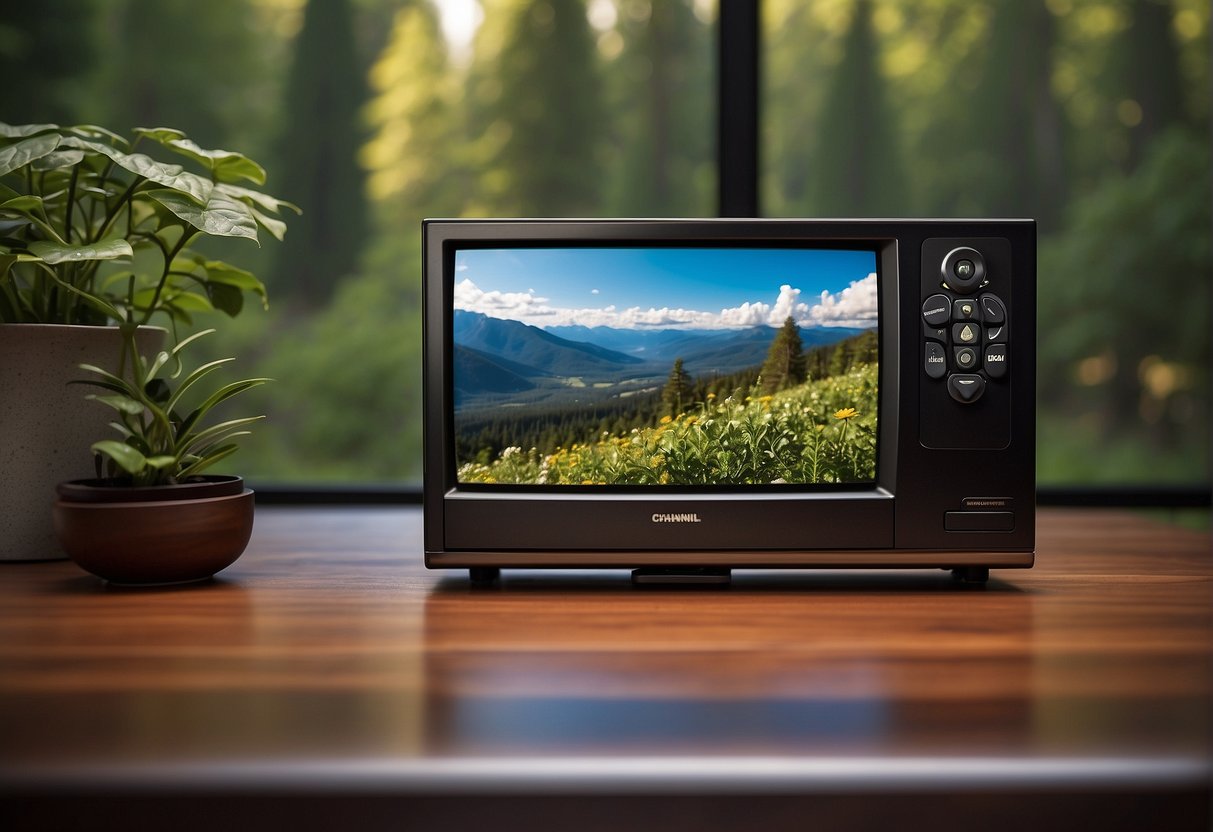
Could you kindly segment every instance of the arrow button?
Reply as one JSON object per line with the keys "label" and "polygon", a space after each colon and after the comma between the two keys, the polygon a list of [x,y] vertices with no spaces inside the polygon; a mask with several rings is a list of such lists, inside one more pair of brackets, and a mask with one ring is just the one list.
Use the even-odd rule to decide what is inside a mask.
{"label": "arrow button", "polygon": [[986,383],[982,376],[974,374],[958,374],[949,375],[947,383],[948,391],[955,400],[962,403],[972,403],[978,400],[984,392]]}

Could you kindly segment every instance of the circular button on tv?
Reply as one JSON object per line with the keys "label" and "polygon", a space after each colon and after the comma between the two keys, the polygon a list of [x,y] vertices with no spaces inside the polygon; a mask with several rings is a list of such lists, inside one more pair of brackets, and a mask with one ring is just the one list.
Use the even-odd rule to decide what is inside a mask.
{"label": "circular button on tv", "polygon": [[941,277],[946,286],[960,293],[968,293],[982,284],[985,278],[985,258],[975,249],[968,247],[958,247],[949,252],[944,258],[941,265]]}

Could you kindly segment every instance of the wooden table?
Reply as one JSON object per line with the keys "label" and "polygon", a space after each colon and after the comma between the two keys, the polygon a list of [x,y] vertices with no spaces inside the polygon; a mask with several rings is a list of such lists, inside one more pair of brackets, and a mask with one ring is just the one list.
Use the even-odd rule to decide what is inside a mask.
{"label": "wooden table", "polygon": [[626,572],[507,573],[500,587],[470,588],[465,573],[429,573],[420,564],[421,517],[418,508],[264,508],[247,554],[212,583],[173,590],[111,589],[66,562],[0,566],[0,828],[258,829],[295,828],[701,829],[918,828],[1049,829],[1209,829],[1213,684],[1209,536],[1122,511],[1041,511],[1036,568],[996,572],[986,588],[956,585],[945,572],[738,572],[728,589],[632,587]]}

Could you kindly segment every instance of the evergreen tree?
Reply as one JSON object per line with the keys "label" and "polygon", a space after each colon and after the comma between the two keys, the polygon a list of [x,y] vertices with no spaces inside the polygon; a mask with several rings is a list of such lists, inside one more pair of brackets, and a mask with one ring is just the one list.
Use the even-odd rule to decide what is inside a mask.
{"label": "evergreen tree", "polygon": [[469,128],[472,144],[470,154],[481,173],[470,210],[497,215],[528,216],[587,216],[602,213],[601,188],[603,177],[601,166],[605,123],[595,48],[583,0],[545,0],[541,2],[503,3],[486,4],[485,21],[477,35],[475,59],[469,84],[472,110]]}
{"label": "evergreen tree", "polygon": [[613,213],[623,216],[694,216],[714,213],[711,171],[713,164],[712,131],[705,128],[710,122],[713,101],[710,29],[696,18],[691,0],[666,0],[650,5],[647,16],[640,17],[625,6],[615,30],[624,44],[608,73],[612,125],[616,125],[616,146],[622,148],[621,174],[611,178]]}
{"label": "evergreen tree", "polygon": [[97,0],[40,0],[40,2],[14,2],[5,4],[3,15],[0,19],[0,78],[6,79],[0,86],[0,114],[3,121],[13,124],[38,122],[75,123],[82,121],[78,90],[97,60],[97,43],[99,39]]}
{"label": "evergreen tree", "polygon": [[765,394],[769,394],[796,386],[804,382],[807,375],[807,364],[799,328],[792,316],[788,316],[773,341],[761,370],[762,389]]}
{"label": "evergreen tree", "polygon": [[863,216],[896,216],[906,209],[906,187],[898,153],[899,135],[885,100],[884,80],[879,67],[879,46],[872,27],[872,8],[870,0],[856,0],[849,28],[844,38],[842,60],[830,79],[817,133],[810,188],[812,209],[820,215]]}
{"label": "evergreen tree", "polygon": [[[123,132],[137,126],[154,127],[165,126],[180,129],[201,146],[231,148],[263,161],[276,108],[266,106],[274,87],[274,74],[270,71],[266,32],[257,30],[258,17],[252,0],[208,0],[203,11],[195,0],[123,0],[102,3],[105,64],[88,85],[89,100],[82,109],[88,119]],[[270,180],[277,194],[277,181]]]}
{"label": "evergreen tree", "polygon": [[361,112],[367,97],[365,78],[355,51],[349,0],[311,0],[306,7],[303,26],[294,46],[294,58],[287,85],[283,131],[271,174],[282,196],[303,207],[303,215],[294,221],[273,275],[273,291],[308,305],[322,305],[332,294],[335,284],[359,266],[359,255],[368,231],[364,173],[356,159],[363,139]]}
{"label": "evergreen tree", "polygon": [[662,401],[671,416],[675,416],[682,412],[693,402],[693,382],[691,376],[683,367],[683,360],[680,356],[675,361],[662,394]]}
{"label": "evergreen tree", "polygon": [[369,173],[369,193],[391,228],[413,227],[426,215],[457,215],[462,207],[459,201],[464,196],[449,184],[460,174],[452,147],[455,137],[455,111],[460,93],[434,7],[426,1],[403,6],[396,14],[387,45],[370,70],[370,78],[375,94],[368,107],[368,118],[375,132],[361,154]]}
{"label": "evergreen tree", "polygon": [[1150,143],[1169,127],[1184,121],[1183,87],[1178,62],[1179,51],[1172,29],[1173,10],[1168,0],[1131,0],[1127,24],[1112,45],[1110,71],[1106,74],[1113,86],[1110,90],[1110,106],[1115,108],[1117,121],[1129,134],[1123,167],[1133,171],[1141,162]]}

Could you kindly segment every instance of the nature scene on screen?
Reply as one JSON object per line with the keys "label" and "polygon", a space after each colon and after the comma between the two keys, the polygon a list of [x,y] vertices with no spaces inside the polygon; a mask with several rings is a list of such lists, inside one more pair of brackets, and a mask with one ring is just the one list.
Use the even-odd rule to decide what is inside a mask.
{"label": "nature scene on screen", "polygon": [[878,386],[878,300],[875,255],[870,251],[788,249],[556,248],[460,250],[455,256],[453,383],[457,476],[461,483],[556,485],[800,485],[869,483],[875,480]]}

